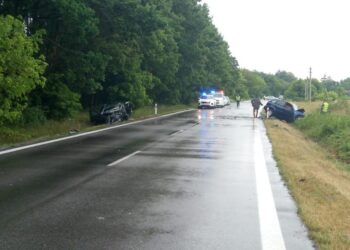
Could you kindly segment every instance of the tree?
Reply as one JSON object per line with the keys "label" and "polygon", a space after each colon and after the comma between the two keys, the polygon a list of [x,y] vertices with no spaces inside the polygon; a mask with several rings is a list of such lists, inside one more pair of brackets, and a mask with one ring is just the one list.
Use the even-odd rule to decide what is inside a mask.
{"label": "tree", "polygon": [[45,88],[37,90],[31,94],[30,104],[37,108],[42,106],[48,118],[59,119],[71,116],[82,107],[87,108],[101,104],[129,100],[138,107],[152,102],[173,103],[189,103],[194,101],[200,88],[212,87],[216,89],[222,88],[230,95],[237,89],[239,76],[238,64],[235,58],[230,54],[228,45],[213,24],[206,5],[197,0],[57,0],[53,1],[39,0],[2,0],[0,6],[0,14],[10,14],[24,19],[26,34],[34,34],[40,30],[46,30],[40,50],[45,56],[49,66],[45,74],[47,81]]}
{"label": "tree", "polygon": [[265,95],[270,95],[278,97],[279,95],[283,94],[287,87],[287,82],[281,79],[275,75],[271,74],[259,73],[259,75],[263,78],[266,83],[267,87]]}
{"label": "tree", "polygon": [[280,71],[280,70],[275,73],[275,76],[282,80],[283,80],[288,83],[291,83],[297,80],[297,79],[294,75],[293,73],[285,71]]}
{"label": "tree", "polygon": [[212,88],[217,89],[224,88],[227,94],[232,94],[237,86],[239,77],[238,63],[235,58],[231,56],[228,45],[213,24],[209,14],[208,5],[200,5],[197,0],[174,0],[173,11],[178,17],[181,29],[179,30],[180,36],[177,36],[177,42],[179,47],[180,57],[180,66],[176,78],[176,91],[177,97],[183,102],[187,103],[195,100],[196,94],[200,89],[205,89]]}
{"label": "tree", "polygon": [[20,119],[23,111],[26,108],[28,100],[28,94],[38,86],[43,87],[46,80],[43,76],[47,64],[45,62],[44,55],[37,56],[37,52],[39,51],[39,44],[41,41],[41,34],[37,33],[31,36],[25,34],[25,28],[22,21],[8,15],[9,16],[0,16],[0,125],[12,123]]}
{"label": "tree", "polygon": [[[309,81],[300,79],[295,81],[291,84],[290,84],[288,88],[285,92],[285,97],[290,99],[297,100],[304,100],[305,98],[305,85],[309,86],[308,85],[308,82]],[[315,90],[317,89],[313,86],[312,87],[312,95],[314,96],[317,94]]]}
{"label": "tree", "polygon": [[[45,35],[39,50],[44,54],[49,65],[45,74],[47,81],[46,87],[41,90],[36,91],[31,101],[34,106],[38,105],[43,107],[50,118],[58,119],[70,116],[81,107],[80,96],[95,93],[101,89],[101,83],[105,76],[105,68],[109,57],[96,50],[95,39],[99,32],[97,26],[98,20],[96,19],[94,10],[89,7],[86,1],[80,0],[59,0],[55,1],[35,0],[20,0],[14,1],[4,0],[0,9],[1,13],[11,14],[15,16],[20,16],[26,23],[26,30],[28,34],[32,34],[40,30],[45,30]],[[57,108],[61,114],[58,116]]]}
{"label": "tree", "polygon": [[266,93],[267,87],[266,83],[259,73],[255,71],[251,71],[245,69],[241,70],[242,76],[242,77],[241,81],[243,85],[247,86],[249,95],[251,97],[260,97],[264,95]]}

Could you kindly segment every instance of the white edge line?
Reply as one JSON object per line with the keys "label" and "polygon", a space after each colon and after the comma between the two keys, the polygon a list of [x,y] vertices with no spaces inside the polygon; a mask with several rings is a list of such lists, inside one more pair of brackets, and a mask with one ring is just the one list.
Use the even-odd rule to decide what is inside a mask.
{"label": "white edge line", "polygon": [[262,249],[265,250],[285,250],[286,248],[278,217],[274,199],[273,196],[272,189],[268,174],[268,171],[265,160],[262,143],[259,130],[256,130],[254,137],[254,160],[256,179],[257,197],[260,229]]}
{"label": "white edge line", "polygon": [[126,156],[122,158],[107,165],[108,167],[112,167],[120,163],[121,162],[126,160],[137,154],[141,152],[142,151],[135,151],[135,152]]}
{"label": "white edge line", "polygon": [[174,115],[187,112],[193,111],[195,109],[189,109],[191,110],[187,110],[173,113],[155,117],[150,118],[138,121],[127,123],[110,127],[102,129],[92,131],[70,136],[52,140],[47,141],[29,145],[15,148],[2,151],[0,151],[0,155],[2,155],[22,150],[36,147],[53,143],[67,140],[87,135],[89,135],[109,130],[113,129],[130,125],[132,125],[148,121],[157,119]]}

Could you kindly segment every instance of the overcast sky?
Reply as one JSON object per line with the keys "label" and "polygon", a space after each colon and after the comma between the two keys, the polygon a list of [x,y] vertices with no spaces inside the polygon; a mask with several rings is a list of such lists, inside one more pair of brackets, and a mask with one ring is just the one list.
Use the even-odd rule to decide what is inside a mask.
{"label": "overcast sky", "polygon": [[313,70],[313,78],[319,79],[325,75],[330,76],[335,80],[340,80],[350,77],[350,0],[202,0],[202,2],[207,3],[215,25],[228,43],[233,56],[237,59],[240,67],[274,74],[278,70],[285,70],[291,72],[299,78],[307,78],[310,66]]}

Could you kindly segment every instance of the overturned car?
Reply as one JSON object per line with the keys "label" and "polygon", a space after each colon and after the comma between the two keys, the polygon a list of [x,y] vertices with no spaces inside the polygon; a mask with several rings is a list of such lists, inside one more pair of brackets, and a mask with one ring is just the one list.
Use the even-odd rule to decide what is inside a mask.
{"label": "overturned car", "polygon": [[264,107],[265,110],[267,115],[267,118],[274,117],[278,119],[283,120],[289,122],[293,122],[297,119],[304,117],[305,110],[303,109],[298,109],[298,107],[293,103],[287,102],[283,100],[279,99],[274,99],[269,101],[268,101]]}
{"label": "overturned car", "polygon": [[109,105],[108,104],[104,104],[96,113],[96,111],[92,111],[90,115],[90,119],[93,124],[111,124],[115,122],[128,120],[132,113],[132,111],[133,105],[129,102],[122,103],[118,103]]}

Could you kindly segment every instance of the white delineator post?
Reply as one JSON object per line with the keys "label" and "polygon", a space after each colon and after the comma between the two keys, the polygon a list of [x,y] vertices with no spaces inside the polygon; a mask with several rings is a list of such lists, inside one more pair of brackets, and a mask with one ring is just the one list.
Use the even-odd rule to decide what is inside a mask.
{"label": "white delineator post", "polygon": [[156,102],[154,107],[155,115],[159,114],[158,113],[158,109],[157,104]]}

